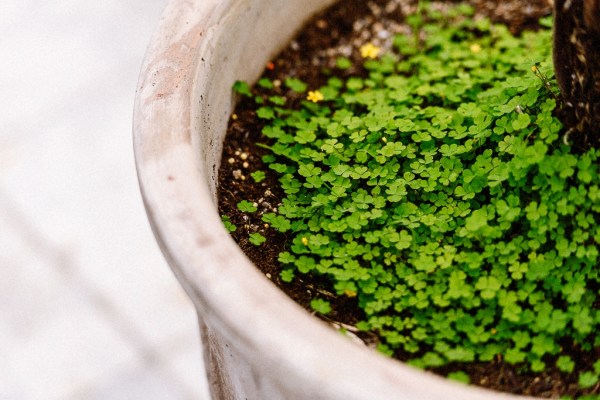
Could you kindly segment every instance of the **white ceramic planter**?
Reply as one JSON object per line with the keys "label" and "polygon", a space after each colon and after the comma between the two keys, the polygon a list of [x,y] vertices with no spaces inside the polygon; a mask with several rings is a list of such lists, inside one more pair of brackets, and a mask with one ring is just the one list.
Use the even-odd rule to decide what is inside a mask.
{"label": "white ceramic planter", "polygon": [[417,400],[491,400],[521,398],[461,385],[412,368],[382,356],[345,338],[303,310],[266,279],[244,255],[222,226],[216,205],[216,178],[228,117],[232,109],[232,83],[238,79],[252,82],[258,77],[267,61],[278,52],[311,15],[334,1],[327,0],[172,0],[164,12],[160,25],[147,52],[137,92],[134,119],[134,145],[139,181],[149,219],[165,257],[197,308],[210,388],[214,399],[289,400],[389,400],[394,399]]}

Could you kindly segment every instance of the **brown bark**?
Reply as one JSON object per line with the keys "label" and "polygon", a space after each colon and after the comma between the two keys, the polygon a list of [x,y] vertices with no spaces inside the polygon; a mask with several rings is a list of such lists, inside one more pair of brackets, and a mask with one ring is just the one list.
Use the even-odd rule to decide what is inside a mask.
{"label": "brown bark", "polygon": [[583,149],[600,145],[600,0],[555,0],[554,43],[554,62],[557,81],[561,90],[563,103],[559,114],[567,130],[566,139],[576,147]]}

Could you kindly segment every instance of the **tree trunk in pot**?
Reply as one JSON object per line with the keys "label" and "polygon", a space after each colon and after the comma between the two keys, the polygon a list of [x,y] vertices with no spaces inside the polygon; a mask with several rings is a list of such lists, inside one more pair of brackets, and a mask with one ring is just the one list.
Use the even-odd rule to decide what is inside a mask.
{"label": "tree trunk in pot", "polygon": [[561,118],[567,129],[567,135],[566,139],[578,148],[584,149],[600,145],[600,9],[600,0],[555,0],[554,62],[556,77],[562,93],[563,104],[560,113]]}

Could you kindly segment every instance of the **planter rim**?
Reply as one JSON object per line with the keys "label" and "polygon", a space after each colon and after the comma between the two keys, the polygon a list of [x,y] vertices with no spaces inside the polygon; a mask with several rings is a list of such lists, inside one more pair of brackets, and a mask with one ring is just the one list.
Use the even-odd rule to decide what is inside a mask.
{"label": "planter rim", "polygon": [[[368,399],[439,399],[456,400],[473,399],[490,400],[527,398],[459,384],[387,358],[370,349],[352,343],[304,310],[275,287],[246,257],[222,225],[215,203],[213,174],[203,163],[199,136],[208,129],[222,129],[226,123],[230,109],[217,111],[212,120],[203,125],[209,103],[200,89],[211,88],[210,72],[224,67],[213,59],[222,33],[234,28],[227,23],[245,7],[277,7],[272,0],[170,0],[145,55],[136,92],[133,131],[135,160],[141,193],[152,229],[166,259],[207,325],[238,346],[237,350],[249,357],[260,353],[266,358],[262,361],[264,369],[285,372],[300,387],[310,382],[321,384],[322,398]],[[290,33],[279,39],[283,44],[297,28],[290,28]],[[277,45],[263,53],[274,55],[281,45]],[[313,0],[315,10],[323,6]],[[299,5],[302,0],[285,0]],[[231,92],[224,95],[231,101]]]}

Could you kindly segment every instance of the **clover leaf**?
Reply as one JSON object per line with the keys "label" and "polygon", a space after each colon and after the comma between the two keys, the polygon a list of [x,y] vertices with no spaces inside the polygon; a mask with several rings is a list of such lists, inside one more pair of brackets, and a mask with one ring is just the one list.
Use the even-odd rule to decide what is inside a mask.
{"label": "clover leaf", "polygon": [[243,200],[237,204],[237,207],[240,211],[245,212],[252,213],[257,211],[257,206],[253,203],[247,200]]}
{"label": "clover leaf", "polygon": [[324,315],[329,314],[332,310],[331,306],[329,302],[323,299],[322,299],[317,298],[310,301],[310,305],[312,309],[316,312]]}
{"label": "clover leaf", "polygon": [[494,297],[501,287],[501,284],[498,279],[492,276],[484,276],[479,278],[475,286],[480,292],[481,297],[485,299],[490,299]]}
{"label": "clover leaf", "polygon": [[253,245],[259,246],[265,242],[266,242],[266,238],[262,235],[259,233],[253,233],[249,235],[249,239],[250,243],[255,244]]}

